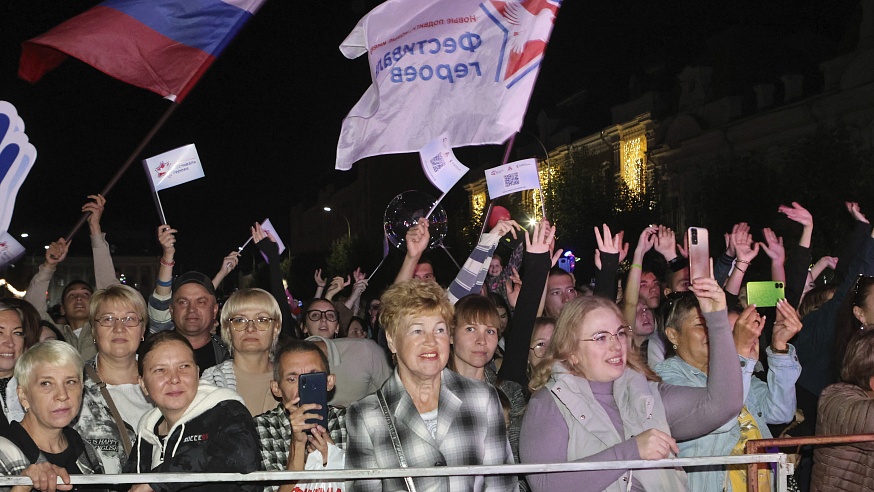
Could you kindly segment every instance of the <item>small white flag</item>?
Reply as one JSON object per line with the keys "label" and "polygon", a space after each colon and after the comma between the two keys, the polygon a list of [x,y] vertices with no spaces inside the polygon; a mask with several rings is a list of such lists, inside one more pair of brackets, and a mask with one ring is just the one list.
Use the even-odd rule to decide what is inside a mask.
{"label": "small white flag", "polygon": [[[265,218],[261,223],[262,230],[266,233],[269,232],[271,236],[275,239],[278,247],[278,251],[280,255],[284,252],[286,248],[283,242],[270,222],[269,218]],[[262,256],[264,257],[265,261],[269,261],[266,255],[262,252]]]}
{"label": "small white flag", "polygon": [[540,188],[540,184],[536,159],[532,158],[510,163],[489,169],[485,171],[490,199],[494,199],[514,192]]}
{"label": "small white flag", "polygon": [[436,139],[428,143],[425,147],[420,150],[420,156],[422,165],[426,175],[433,184],[445,194],[454,186],[469,169],[460,163],[452,151],[447,134],[443,134]]}
{"label": "small white flag", "polygon": [[150,158],[143,161],[145,169],[150,178],[150,183],[154,191],[159,191],[200,178],[204,177],[204,172],[194,144],[190,144]]}
{"label": "small white flag", "polygon": [[7,232],[2,232],[0,235],[0,267],[11,264],[24,255],[25,251],[24,247],[19,243]]}

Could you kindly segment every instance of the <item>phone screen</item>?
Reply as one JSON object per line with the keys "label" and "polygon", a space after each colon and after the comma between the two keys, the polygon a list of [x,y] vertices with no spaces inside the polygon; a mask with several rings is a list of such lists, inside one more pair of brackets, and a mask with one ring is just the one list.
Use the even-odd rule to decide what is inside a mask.
{"label": "phone screen", "polygon": [[327,374],[323,372],[311,373],[299,375],[299,405],[309,404],[313,403],[321,405],[321,409],[308,411],[322,416],[322,420],[314,419],[307,419],[305,423],[316,423],[327,429],[328,414],[327,391]]}
{"label": "phone screen", "polygon": [[754,304],[758,307],[774,307],[780,299],[785,298],[784,282],[774,281],[757,281],[747,283],[747,300],[748,304]]}

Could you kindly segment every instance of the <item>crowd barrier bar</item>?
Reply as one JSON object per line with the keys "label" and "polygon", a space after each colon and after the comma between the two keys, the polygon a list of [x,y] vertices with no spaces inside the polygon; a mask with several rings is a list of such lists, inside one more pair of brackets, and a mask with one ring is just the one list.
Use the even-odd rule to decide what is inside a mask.
{"label": "crowd barrier bar", "polygon": [[[852,435],[837,435],[778,438],[751,440],[747,441],[745,445],[745,453],[749,455],[758,455],[762,449],[770,447],[786,447],[810,445],[843,444],[862,442],[874,441],[874,434],[856,434]],[[750,462],[748,465],[747,480],[747,492],[757,492],[757,481],[753,479],[757,476],[760,462]]]}
{"label": "crowd barrier bar", "polygon": [[[775,482],[779,492],[786,492],[788,474],[793,470],[784,453],[770,454],[753,454],[730,456],[622,461],[509,465],[490,465],[446,467],[379,469],[353,469],[314,471],[289,471],[255,472],[247,474],[229,473],[162,473],[78,475],[71,476],[71,484],[78,485],[156,483],[259,482],[268,482],[272,483],[307,480],[331,482],[359,479],[382,479],[386,478],[458,475],[479,475],[548,473],[616,469],[642,469],[665,468],[760,463],[778,463],[778,472]],[[31,479],[21,476],[0,476],[0,486],[31,485]]]}

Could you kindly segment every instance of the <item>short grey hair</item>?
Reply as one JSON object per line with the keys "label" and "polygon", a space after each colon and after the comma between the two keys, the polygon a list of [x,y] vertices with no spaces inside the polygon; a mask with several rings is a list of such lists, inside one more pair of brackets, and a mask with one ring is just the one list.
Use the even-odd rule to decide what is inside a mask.
{"label": "short grey hair", "polygon": [[84,364],[83,360],[77,349],[67,342],[55,340],[49,340],[38,343],[23,353],[17,362],[14,369],[14,375],[17,380],[19,387],[27,387],[33,371],[38,364],[45,363],[53,367],[74,367],[81,372]]}

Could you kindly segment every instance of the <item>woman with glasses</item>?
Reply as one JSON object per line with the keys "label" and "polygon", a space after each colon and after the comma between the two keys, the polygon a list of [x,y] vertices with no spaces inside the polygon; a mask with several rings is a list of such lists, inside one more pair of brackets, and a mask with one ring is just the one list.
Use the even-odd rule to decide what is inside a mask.
{"label": "woman with glasses", "polygon": [[528,371],[530,375],[542,362],[545,356],[555,329],[556,319],[549,317],[540,317],[535,320],[530,343],[528,358]]}
{"label": "woman with glasses", "polygon": [[136,354],[145,333],[145,321],[147,314],[145,300],[139,292],[127,285],[118,284],[95,292],[90,299],[89,314],[97,352],[95,357],[85,362],[84,394],[81,412],[73,425],[84,440],[90,443],[101,457],[106,473],[121,473],[130,453],[136,426],[143,415],[154,407],[143,393],[138,381]]}
{"label": "woman with glasses", "polygon": [[324,299],[314,299],[308,303],[304,311],[304,320],[303,331],[306,336],[317,336],[325,338],[335,338],[340,330],[339,313],[331,302]]}
{"label": "woman with glasses", "polygon": [[[743,378],[744,404],[743,409],[707,435],[678,443],[680,457],[741,455],[748,440],[772,437],[766,424],[783,424],[791,421],[795,415],[796,405],[795,383],[801,371],[794,348],[788,342],[801,328],[801,322],[792,306],[785,299],[778,302],[776,318],[769,347],[765,351],[768,358],[767,383],[752,375],[758,364],[760,338],[765,319],[756,312],[755,306],[749,306],[740,313],[729,313],[729,318],[733,323],[733,347],[738,355]],[[667,358],[654,368],[665,383],[700,388],[707,386],[711,373],[709,348],[716,342],[710,333],[710,324],[701,313],[697,299],[689,293],[677,293],[686,295],[670,296],[665,327]],[[746,465],[733,466],[712,466],[705,468],[692,467],[687,471],[690,490],[706,492],[746,490]],[[770,490],[769,472],[762,470],[757,478],[760,486]]]}
{"label": "woman with glasses", "polygon": [[266,291],[258,288],[237,290],[225,303],[221,312],[221,335],[233,358],[204,371],[201,380],[217,386],[232,389],[239,393],[252,416],[258,415],[276,407],[276,401],[270,389],[270,382],[273,377],[273,364],[272,357],[282,325],[282,317],[279,306],[274,297]]}
{"label": "woman with glasses", "polygon": [[[520,452],[523,463],[545,463],[567,461],[657,460],[673,456],[678,452],[676,441],[696,438],[713,430],[739,412],[744,399],[737,356],[731,345],[731,331],[726,312],[725,295],[713,279],[700,278],[693,281],[691,288],[698,298],[703,316],[710,328],[710,377],[705,388],[682,387],[661,383],[658,378],[629,347],[627,325],[620,310],[609,300],[598,297],[577,297],[563,307],[544,360],[533,373],[530,386],[534,393],[526,410],[521,433]],[[645,470],[606,470],[528,475],[528,481],[533,491],[576,490],[585,482],[587,490],[687,490],[685,472],[672,468]]]}

